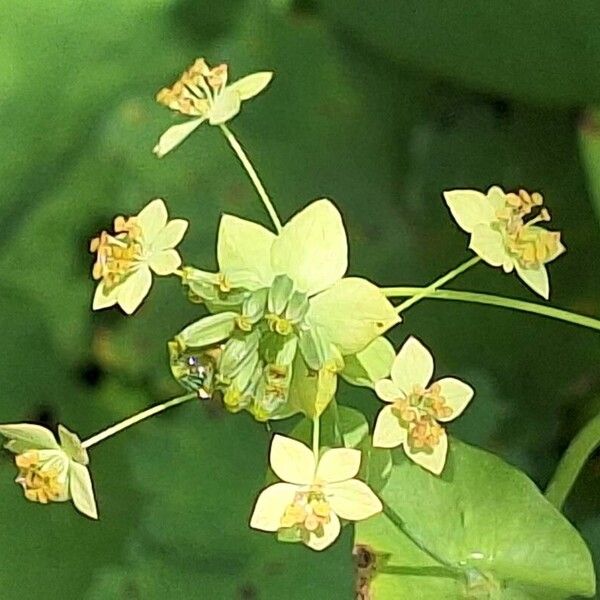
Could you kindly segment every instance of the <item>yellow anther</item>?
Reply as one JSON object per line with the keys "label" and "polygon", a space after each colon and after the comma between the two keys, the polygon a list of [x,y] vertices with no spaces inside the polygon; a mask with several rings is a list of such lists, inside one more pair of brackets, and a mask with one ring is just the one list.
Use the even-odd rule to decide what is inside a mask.
{"label": "yellow anther", "polygon": [[15,457],[15,461],[16,465],[19,469],[19,474],[16,480],[23,488],[25,497],[31,501],[46,504],[51,501],[59,500],[63,493],[64,484],[59,481],[59,473],[57,469],[49,467],[43,470],[39,460],[39,455],[37,451],[29,451]]}
{"label": "yellow anther", "polygon": [[203,59],[199,57],[180,77],[172,86],[161,89],[156,96],[157,102],[188,116],[203,116],[211,107],[213,93],[211,89],[217,94],[223,89],[227,81],[227,66],[223,64],[211,69]]}

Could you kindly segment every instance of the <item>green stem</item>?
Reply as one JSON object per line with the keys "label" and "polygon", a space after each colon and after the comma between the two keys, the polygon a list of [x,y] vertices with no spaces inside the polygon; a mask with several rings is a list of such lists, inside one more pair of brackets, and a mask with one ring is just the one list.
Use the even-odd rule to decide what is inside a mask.
{"label": "green stem", "polygon": [[444,275],[426,287],[421,289],[421,291],[415,294],[410,298],[396,307],[396,310],[399,314],[411,306],[428,296],[446,283],[453,279],[476,264],[482,259],[478,256],[475,256]]}
{"label": "green stem", "polygon": [[320,439],[320,418],[321,417],[317,416],[313,418],[313,424],[312,447],[313,453],[315,460],[315,464],[317,464],[319,459]]}
{"label": "green stem", "polygon": [[[500,296],[465,291],[447,290],[436,290],[428,294],[428,298],[442,300],[453,300],[502,307],[535,314],[563,321],[596,330],[600,330],[600,320],[561,309],[536,303],[518,300]],[[401,297],[421,295],[425,288],[419,287],[392,287],[388,288],[382,288],[382,292],[389,297]]]}
{"label": "green stem", "polygon": [[546,497],[556,508],[561,509],[575,482],[584,465],[594,450],[600,446],[600,413],[587,423],[572,441],[563,455],[555,472],[545,492]]}
{"label": "green stem", "polygon": [[198,397],[196,393],[191,393],[184,396],[178,397],[171,400],[149,408],[126,419],[98,433],[82,442],[83,448],[88,448],[148,418],[164,411],[168,409]]}
{"label": "green stem", "polygon": [[254,186],[278,233],[282,230],[281,222],[273,205],[257,173],[244,150],[230,129],[224,124],[219,126],[224,135],[246,171]]}

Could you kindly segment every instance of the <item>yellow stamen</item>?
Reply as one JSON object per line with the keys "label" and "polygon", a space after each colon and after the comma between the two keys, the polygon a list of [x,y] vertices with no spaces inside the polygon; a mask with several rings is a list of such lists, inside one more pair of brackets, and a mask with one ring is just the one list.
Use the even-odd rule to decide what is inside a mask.
{"label": "yellow stamen", "polygon": [[15,457],[15,462],[19,470],[19,474],[16,480],[23,488],[26,499],[43,504],[60,499],[64,492],[64,485],[59,480],[60,474],[56,468],[50,467],[43,469],[39,461],[39,453],[33,450],[24,453]]}

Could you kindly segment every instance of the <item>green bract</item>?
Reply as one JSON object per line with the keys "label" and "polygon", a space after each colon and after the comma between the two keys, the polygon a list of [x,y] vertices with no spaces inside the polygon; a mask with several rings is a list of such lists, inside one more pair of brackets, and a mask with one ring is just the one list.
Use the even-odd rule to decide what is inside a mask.
{"label": "green bract", "polygon": [[[172,363],[185,369],[180,357],[196,350],[195,360],[201,360],[208,348],[213,347],[216,375],[213,388],[221,393],[227,408],[233,411],[248,409],[259,420],[283,418],[300,411],[311,417],[320,415],[334,396],[339,373],[361,385],[370,385],[375,379],[388,374],[393,358],[389,343],[376,341],[381,335],[400,320],[393,307],[377,286],[362,278],[344,278],[348,265],[348,250],[346,234],[340,213],[330,201],[323,199],[312,203],[293,217],[278,236],[256,223],[225,214],[220,223],[217,247],[219,274],[186,268],[183,281],[189,287],[191,300],[202,302],[215,314],[190,325],[177,336],[178,349],[172,356]],[[178,368],[175,374],[185,385],[189,383],[189,375]]]}

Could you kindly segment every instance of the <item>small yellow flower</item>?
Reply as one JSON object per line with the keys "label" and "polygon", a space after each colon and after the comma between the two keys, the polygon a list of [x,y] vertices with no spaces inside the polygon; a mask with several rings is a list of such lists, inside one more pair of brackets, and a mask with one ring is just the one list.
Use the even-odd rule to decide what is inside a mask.
{"label": "small yellow flower", "polygon": [[18,469],[18,475],[15,481],[22,486],[25,498],[30,501],[42,504],[72,500],[78,511],[94,520],[98,518],[97,510],[91,478],[87,467],[89,460],[87,453],[77,435],[60,425],[58,429],[60,445],[50,430],[38,425],[22,423],[16,424],[0,425],[0,434],[8,440],[3,447],[15,454],[15,463]]}
{"label": "small yellow flower", "polygon": [[227,86],[228,68],[224,63],[211,69],[203,58],[198,58],[171,87],[164,88],[157,93],[156,101],[187,117],[194,117],[190,121],[169,128],[161,137],[153,151],[158,157],[162,157],[177,146],[205,121],[212,125],[220,125],[235,117],[240,111],[242,102],[259,94],[269,83],[273,77],[273,72],[258,72],[247,76]]}
{"label": "small yellow flower", "polygon": [[391,379],[382,379],[375,384],[376,394],[389,405],[382,409],[377,418],[373,435],[373,447],[393,448],[402,445],[409,458],[426,469],[438,475],[442,472],[446,459],[448,443],[446,432],[439,422],[447,422],[453,420],[463,412],[473,397],[474,391],[469,385],[457,379],[448,377],[431,383],[434,368],[433,357],[424,345],[413,337],[409,337],[395,358],[391,372]]}
{"label": "small yellow flower", "polygon": [[105,231],[91,241],[90,250],[97,254],[92,273],[94,279],[99,281],[93,300],[93,309],[97,310],[118,304],[128,314],[132,314],[139,306],[150,290],[153,272],[158,275],[168,275],[176,271],[182,261],[175,248],[183,237],[188,226],[188,221],[180,219],[168,220],[167,210],[163,200],[158,199],[149,203],[137,216],[126,218],[119,216],[114,220],[114,235]]}
{"label": "small yellow flower", "polygon": [[357,449],[336,448],[327,450],[317,462],[311,450],[301,442],[281,435],[275,435],[271,444],[270,457],[271,468],[283,482],[273,484],[262,491],[255,505],[250,524],[252,528],[271,532],[290,533],[295,541],[300,541],[315,550],[323,550],[334,542],[341,530],[340,518],[358,522],[382,511],[381,502],[366,483],[354,478],[360,468],[361,454]]}
{"label": "small yellow flower", "polygon": [[445,192],[444,196],[454,218],[462,229],[471,234],[470,248],[490,265],[503,268],[506,273],[516,270],[519,277],[533,290],[547,300],[549,296],[549,281],[545,265],[564,252],[565,248],[561,242],[559,232],[549,231],[536,224],[550,220],[550,214],[543,206],[543,197],[538,193],[530,194],[523,189],[516,193],[505,193],[500,187],[494,186],[485,194],[475,190],[454,190]]}

